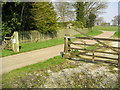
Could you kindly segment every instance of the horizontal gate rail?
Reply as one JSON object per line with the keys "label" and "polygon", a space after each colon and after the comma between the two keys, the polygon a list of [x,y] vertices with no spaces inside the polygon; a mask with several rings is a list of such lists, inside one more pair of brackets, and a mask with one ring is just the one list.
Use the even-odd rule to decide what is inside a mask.
{"label": "horizontal gate rail", "polygon": [[64,36],[68,38],[72,38],[83,39],[87,39],[91,40],[95,39],[107,41],[115,41],[120,42],[120,39],[115,39],[103,38],[96,38],[94,37],[93,39],[86,37],[74,37]]}
{"label": "horizontal gate rail", "polygon": [[[108,52],[98,51],[94,51],[95,52],[102,53],[111,54],[116,55],[120,55],[117,53]],[[72,47],[69,49],[79,50],[88,51],[89,52],[93,52],[93,51],[93,50],[82,49],[78,48],[72,48]]]}
{"label": "horizontal gate rail", "polygon": [[[67,56],[68,57],[73,57],[69,55],[74,55],[72,56],[76,55],[79,56],[79,55],[91,57],[92,61],[96,60],[97,58],[101,58],[102,61],[103,57],[105,59],[111,59],[109,60],[118,61],[119,59],[119,57],[113,56],[112,57],[108,55],[108,56],[103,55],[106,54],[115,55],[119,56],[120,54],[120,47],[110,46],[109,44],[109,46],[106,44],[104,43],[106,42],[102,42],[102,43],[101,45],[101,40],[102,41],[109,41],[118,42],[119,44],[120,40],[120,39],[115,39],[101,38],[96,38],[82,37],[72,37],[66,36],[64,37],[65,43],[64,45],[65,57]],[[83,40],[95,40],[95,41],[97,40],[100,41],[100,43],[98,42],[97,42],[98,44],[97,46],[96,41],[95,43],[93,44],[85,43],[87,42]],[[72,43],[71,38],[82,39],[82,41],[79,43],[73,42]],[[91,50],[87,49],[86,50],[86,46],[96,46],[96,48]],[[111,52],[103,51],[101,51],[101,49],[105,49],[104,48],[112,50]],[[79,45],[83,46],[85,47],[83,48],[80,47],[79,49]],[[72,45],[78,45],[77,47],[71,46]],[[73,50],[77,51],[76,50],[80,52],[72,52],[70,51],[75,51]],[[99,55],[100,52],[102,55]],[[107,60],[108,61],[104,60],[107,62],[107,61],[110,62]],[[96,53],[97,55],[94,54]]]}
{"label": "horizontal gate rail", "polygon": [[[101,46],[90,44],[86,44],[78,43],[74,43],[70,42],[69,44],[80,45],[93,46],[103,47],[105,46]],[[111,48],[118,49],[120,49],[120,47],[112,47],[111,45]],[[108,48],[110,47],[106,47],[104,48]]]}
{"label": "horizontal gate rail", "polygon": [[[102,56],[94,55],[95,56],[94,57],[102,58],[114,60],[118,60],[118,58],[114,58]],[[84,54],[80,53],[73,53],[73,55],[80,55],[81,54],[87,56],[94,56],[93,55],[87,54],[82,53]]]}

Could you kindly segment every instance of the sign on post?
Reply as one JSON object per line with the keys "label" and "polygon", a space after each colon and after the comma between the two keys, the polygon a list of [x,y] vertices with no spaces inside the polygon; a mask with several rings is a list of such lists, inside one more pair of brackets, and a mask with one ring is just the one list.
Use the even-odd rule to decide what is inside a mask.
{"label": "sign on post", "polygon": [[12,43],[16,44],[14,43],[16,43],[16,39],[14,39],[16,38],[12,39]]}
{"label": "sign on post", "polygon": [[12,40],[12,50],[15,52],[19,52],[19,41],[18,36],[18,32],[17,31],[13,33]]}

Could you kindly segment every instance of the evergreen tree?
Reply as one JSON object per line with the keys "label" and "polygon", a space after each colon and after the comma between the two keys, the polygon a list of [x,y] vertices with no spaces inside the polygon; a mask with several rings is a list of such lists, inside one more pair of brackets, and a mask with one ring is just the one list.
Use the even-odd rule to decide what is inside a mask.
{"label": "evergreen tree", "polygon": [[5,2],[4,4],[3,2],[2,9],[2,36],[5,37],[6,35],[10,35],[11,36],[14,31],[18,31],[29,30],[31,29],[31,22],[33,22],[32,18],[30,18],[31,14],[30,12],[31,4],[32,3],[20,2]]}
{"label": "evergreen tree", "polygon": [[80,22],[81,23],[83,27],[88,27],[90,28],[88,29],[93,28],[91,27],[95,25],[93,24],[97,14],[102,12],[101,11],[101,10],[107,7],[107,3],[103,2],[77,2],[75,3],[76,13],[76,20]]}
{"label": "evergreen tree", "polygon": [[20,6],[20,3],[10,2],[5,2],[7,3],[3,3],[2,8],[2,32],[3,36],[6,36],[6,34],[10,34],[12,32],[16,30],[19,30],[20,24],[20,18],[19,20],[20,16],[20,11],[19,10],[21,9],[16,8]]}
{"label": "evergreen tree", "polygon": [[33,7],[31,11],[31,12],[33,16],[33,20],[34,18],[35,23],[31,23],[35,26],[35,29],[39,30],[39,31],[44,33],[49,32],[49,33],[54,32],[57,28],[57,15],[52,4],[53,3],[45,2],[35,2],[34,4],[33,2]]}
{"label": "evergreen tree", "polygon": [[83,27],[85,24],[85,18],[84,14],[85,16],[84,9],[84,3],[82,2],[78,2],[75,4],[76,10],[76,21],[80,21],[79,22]]}
{"label": "evergreen tree", "polygon": [[89,28],[90,31],[92,31],[92,28],[94,25],[96,17],[96,15],[92,13],[90,13],[86,23],[86,27]]}

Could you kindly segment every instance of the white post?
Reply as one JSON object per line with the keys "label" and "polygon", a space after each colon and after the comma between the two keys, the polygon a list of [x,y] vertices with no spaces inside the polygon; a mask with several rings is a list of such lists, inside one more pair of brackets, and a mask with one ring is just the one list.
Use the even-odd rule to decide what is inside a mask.
{"label": "white post", "polygon": [[12,50],[15,52],[19,52],[19,45],[18,32],[16,30],[13,34],[12,39]]}

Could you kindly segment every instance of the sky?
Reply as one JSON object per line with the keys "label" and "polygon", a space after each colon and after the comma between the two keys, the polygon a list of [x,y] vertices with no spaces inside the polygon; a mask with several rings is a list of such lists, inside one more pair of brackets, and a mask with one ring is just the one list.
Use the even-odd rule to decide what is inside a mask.
{"label": "sky", "polygon": [[[99,1],[103,2],[107,2],[108,3],[108,7],[102,11],[107,12],[99,15],[99,16],[104,18],[104,21],[112,24],[111,20],[115,17],[113,16],[117,16],[118,14],[118,3],[120,0],[83,0],[84,1],[97,1],[101,2]],[[58,0],[50,0],[53,1],[58,1],[62,2],[71,1],[69,2],[75,1],[73,0],[64,0],[66,1]],[[74,0],[76,1],[82,1],[82,0]]]}
{"label": "sky", "polygon": [[118,2],[108,2],[108,7],[105,9],[103,10],[107,13],[100,14],[101,18],[102,16],[106,22],[111,22],[111,21],[114,17],[114,16],[118,15]]}

